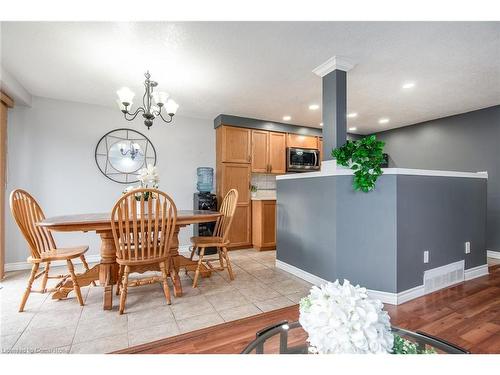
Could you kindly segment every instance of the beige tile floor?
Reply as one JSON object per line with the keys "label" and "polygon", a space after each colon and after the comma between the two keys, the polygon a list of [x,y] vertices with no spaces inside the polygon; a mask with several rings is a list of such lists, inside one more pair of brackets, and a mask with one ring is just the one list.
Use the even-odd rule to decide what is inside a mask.
{"label": "beige tile floor", "polygon": [[[184,293],[181,298],[173,298],[171,306],[166,305],[161,286],[157,284],[130,289],[127,301],[126,313],[120,316],[117,310],[118,298],[114,297],[114,310],[102,311],[102,289],[98,287],[82,287],[85,306],[79,306],[72,292],[67,300],[56,301],[51,299],[49,294],[31,293],[24,313],[17,312],[20,299],[26,285],[28,271],[8,272],[0,293],[1,304],[0,317],[1,348],[3,353],[104,353],[164,338],[295,304],[309,292],[310,284],[283,271],[275,268],[275,251],[259,252],[252,249],[231,251],[230,255],[236,279],[230,283],[227,272],[215,273],[212,277],[202,279],[197,289],[191,287],[191,275],[181,275]],[[59,271],[54,267],[53,272]]]}

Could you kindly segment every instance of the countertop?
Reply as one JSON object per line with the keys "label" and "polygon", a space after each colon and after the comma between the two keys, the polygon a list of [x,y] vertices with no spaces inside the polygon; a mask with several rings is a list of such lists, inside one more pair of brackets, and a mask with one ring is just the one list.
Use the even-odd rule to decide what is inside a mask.
{"label": "countertop", "polygon": [[[411,175],[434,176],[451,177],[474,178],[488,179],[488,172],[467,172],[453,171],[433,170],[398,168],[382,168],[383,174],[386,175]],[[282,180],[319,177],[328,176],[354,175],[354,171],[345,167],[338,167],[335,162],[335,160],[322,162],[322,171],[300,173],[281,175],[276,177],[276,180]]]}

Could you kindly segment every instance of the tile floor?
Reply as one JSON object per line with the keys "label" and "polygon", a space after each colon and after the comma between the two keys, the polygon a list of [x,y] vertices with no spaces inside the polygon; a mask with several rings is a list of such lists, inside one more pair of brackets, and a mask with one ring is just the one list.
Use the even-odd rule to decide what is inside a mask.
{"label": "tile floor", "polygon": [[[197,289],[191,287],[191,275],[181,274],[184,293],[182,297],[173,300],[170,306],[166,305],[161,286],[157,284],[129,289],[126,313],[120,316],[117,311],[118,297],[114,296],[114,310],[102,311],[102,290],[99,286],[82,288],[86,306],[79,306],[73,294],[66,300],[57,301],[51,299],[49,294],[31,293],[24,313],[16,312],[28,277],[28,271],[8,272],[0,293],[1,304],[0,319],[1,348],[3,353],[104,353],[164,338],[295,304],[309,292],[310,284],[283,271],[275,268],[275,251],[260,252],[250,249],[232,251],[230,255],[236,280],[229,282],[227,272],[214,273],[213,277],[202,279]],[[53,272],[58,272],[54,266]]]}

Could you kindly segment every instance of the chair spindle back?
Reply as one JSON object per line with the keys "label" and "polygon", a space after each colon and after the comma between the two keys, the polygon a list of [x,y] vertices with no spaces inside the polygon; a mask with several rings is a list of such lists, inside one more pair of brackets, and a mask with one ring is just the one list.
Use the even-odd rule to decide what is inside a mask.
{"label": "chair spindle back", "polygon": [[[111,223],[118,259],[129,261],[145,261],[168,257],[177,219],[177,211],[174,201],[166,194],[156,189],[138,189],[125,194],[116,202],[111,215]],[[140,196],[140,201],[135,198]]]}
{"label": "chair spindle back", "polygon": [[30,248],[32,258],[36,259],[40,259],[42,254],[56,248],[55,242],[49,230],[45,228],[37,226],[36,223],[46,218],[43,211],[34,197],[24,190],[20,189],[15,189],[10,195],[10,206],[11,212],[15,220],[27,242]]}
{"label": "chair spindle back", "polygon": [[222,237],[224,243],[228,238],[229,232],[233,219],[237,204],[238,198],[238,191],[235,189],[230,189],[224,198],[219,211],[224,215],[219,217],[216,223],[214,232],[214,236],[218,237]]}

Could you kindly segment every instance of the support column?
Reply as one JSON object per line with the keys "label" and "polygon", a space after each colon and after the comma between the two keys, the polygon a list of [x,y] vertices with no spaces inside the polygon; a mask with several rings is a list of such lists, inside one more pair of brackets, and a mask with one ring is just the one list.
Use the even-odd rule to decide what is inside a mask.
{"label": "support column", "polygon": [[347,71],[355,67],[352,63],[340,57],[335,56],[312,71],[322,78],[322,111],[323,133],[323,161],[332,159],[331,153],[332,149],[344,145],[347,139]]}

